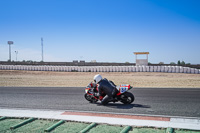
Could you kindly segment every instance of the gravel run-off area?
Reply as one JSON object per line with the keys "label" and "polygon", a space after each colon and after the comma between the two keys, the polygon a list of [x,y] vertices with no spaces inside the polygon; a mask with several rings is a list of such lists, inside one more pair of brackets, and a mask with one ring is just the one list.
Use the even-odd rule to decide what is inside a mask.
{"label": "gravel run-off area", "polygon": [[103,78],[106,78],[113,81],[116,85],[123,84],[130,84],[134,87],[148,87],[171,88],[200,88],[200,74],[196,74],[174,73],[169,73],[147,72],[102,72],[98,73],[92,72],[60,72],[38,71],[31,71],[11,70],[0,70],[0,86],[17,87],[84,87],[88,85],[93,79],[94,75],[99,74],[101,74]]}

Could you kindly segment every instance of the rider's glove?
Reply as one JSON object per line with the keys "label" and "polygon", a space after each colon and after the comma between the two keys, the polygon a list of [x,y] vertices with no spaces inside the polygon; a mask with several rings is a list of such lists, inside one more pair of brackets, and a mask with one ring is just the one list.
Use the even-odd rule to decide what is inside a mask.
{"label": "rider's glove", "polygon": [[95,98],[96,97],[99,97],[99,93],[94,93]]}

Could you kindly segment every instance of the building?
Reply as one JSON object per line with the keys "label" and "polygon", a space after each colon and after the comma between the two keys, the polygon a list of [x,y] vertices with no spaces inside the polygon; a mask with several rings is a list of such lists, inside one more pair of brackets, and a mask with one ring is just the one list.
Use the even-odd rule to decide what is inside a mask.
{"label": "building", "polygon": [[[136,56],[136,66],[147,66],[148,64],[148,56],[149,52],[134,52],[134,53]],[[138,59],[137,56],[140,55],[146,55],[146,59]]]}

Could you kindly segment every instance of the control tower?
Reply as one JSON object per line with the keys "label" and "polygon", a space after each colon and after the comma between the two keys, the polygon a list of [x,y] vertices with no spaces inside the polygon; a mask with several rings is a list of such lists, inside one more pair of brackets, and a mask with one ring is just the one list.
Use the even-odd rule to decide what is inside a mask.
{"label": "control tower", "polygon": [[[149,52],[134,52],[134,53],[136,56],[136,66],[147,66],[148,64],[148,56]],[[137,55],[146,55],[146,59],[139,59],[138,60]]]}

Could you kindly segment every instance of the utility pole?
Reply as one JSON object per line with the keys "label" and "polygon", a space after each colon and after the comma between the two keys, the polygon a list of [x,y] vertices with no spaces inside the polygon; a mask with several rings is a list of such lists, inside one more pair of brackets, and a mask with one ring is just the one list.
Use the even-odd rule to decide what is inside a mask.
{"label": "utility pole", "polygon": [[18,51],[15,51],[16,55],[16,63],[17,61],[17,57]]}
{"label": "utility pole", "polygon": [[9,60],[11,63],[11,46],[13,43],[13,41],[8,41],[9,49]]}
{"label": "utility pole", "polygon": [[43,50],[43,38],[41,38],[41,42],[42,52],[42,63],[44,61]]}

